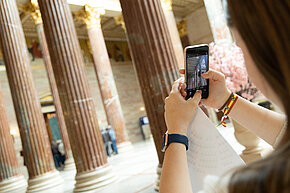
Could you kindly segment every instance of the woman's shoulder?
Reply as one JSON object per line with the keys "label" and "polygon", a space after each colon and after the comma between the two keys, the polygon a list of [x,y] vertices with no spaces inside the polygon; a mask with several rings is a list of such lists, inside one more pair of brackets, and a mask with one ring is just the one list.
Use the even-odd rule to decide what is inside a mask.
{"label": "woman's shoulder", "polygon": [[199,193],[228,193],[228,183],[229,185],[231,175],[228,174],[228,175],[221,177],[216,176],[212,175],[209,175],[204,178],[203,186],[203,190],[198,192]]}

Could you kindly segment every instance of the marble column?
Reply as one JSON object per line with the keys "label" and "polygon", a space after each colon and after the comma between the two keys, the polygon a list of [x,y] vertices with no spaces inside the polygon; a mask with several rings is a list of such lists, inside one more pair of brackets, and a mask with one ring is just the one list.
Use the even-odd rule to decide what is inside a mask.
{"label": "marble column", "polygon": [[25,162],[29,173],[28,192],[40,192],[44,190],[49,191],[47,190],[55,191],[55,189],[62,188],[62,183],[63,181],[59,174],[55,169],[50,143],[48,137],[47,132],[38,97],[33,81],[28,53],[23,31],[20,20],[18,11],[15,0],[2,0],[0,3],[0,31],[2,50],[12,97],[18,124],[20,132]]}
{"label": "marble column", "polygon": [[172,0],[161,0],[161,4],[164,12],[165,17],[169,31],[170,36],[173,46],[179,68],[184,68],[184,58],[183,49],[177,26],[176,22],[172,8]]}
{"label": "marble column", "polygon": [[102,31],[101,26],[101,17],[106,11],[102,8],[98,8],[85,5],[84,8],[75,14],[77,18],[83,21],[86,25],[94,62],[94,67],[97,75],[104,106],[108,116],[108,121],[114,129],[116,134],[117,144],[120,146],[122,146],[129,143],[128,138],[126,132],[126,127],[124,118],[122,110],[114,79],[111,66]]}
{"label": "marble column", "polygon": [[227,26],[227,24],[224,11],[222,4],[222,1],[218,0],[204,0],[204,2],[206,10],[210,24],[215,43],[220,44],[224,44],[231,45],[232,41],[232,37],[229,29]]}
{"label": "marble column", "polygon": [[56,110],[56,116],[60,132],[66,155],[65,166],[64,170],[67,171],[71,170],[75,170],[75,166],[68,135],[63,113],[60,102],[59,96],[51,63],[50,57],[46,40],[45,35],[43,28],[43,24],[40,11],[39,9],[37,0],[32,0],[26,5],[25,10],[26,12],[31,15],[35,23],[39,41],[41,46],[42,54],[42,55],[46,69],[49,82],[53,98],[53,102]]}
{"label": "marble column", "polygon": [[[168,95],[171,89],[172,84],[179,76],[177,66],[177,62],[164,15],[161,6],[160,1],[134,0],[120,0],[124,19],[127,31],[127,36],[133,61],[141,89],[142,94],[146,109],[147,115],[149,119],[150,126],[159,160],[160,168],[163,162],[164,155],[161,151],[162,137],[166,130],[166,126],[164,116],[164,100]],[[158,189],[158,181],[157,185],[156,189]]]}
{"label": "marble column", "polygon": [[[233,40],[232,36],[228,27],[221,0],[204,0],[205,7],[206,9],[210,24],[212,33],[213,33],[215,43],[219,45],[226,45],[227,47],[231,47]],[[246,148],[243,151],[240,155],[243,160],[247,163],[257,160],[262,158],[264,149],[259,146],[260,138],[246,128],[241,125],[236,121],[232,120],[233,125],[235,130],[235,137],[240,144]]]}
{"label": "marble column", "polygon": [[16,156],[16,152],[14,146],[13,137],[11,136],[6,111],[5,109],[1,91],[0,89],[0,192],[22,193],[26,193],[27,183],[24,177],[20,172],[18,161]]}
{"label": "marble column", "polygon": [[98,124],[96,112],[92,97],[90,91],[80,47],[70,10],[66,0],[39,0],[39,5],[42,16],[46,38],[49,50],[52,65],[63,111],[68,133],[77,170],[77,173],[75,178],[76,182],[74,192],[80,192],[91,191],[108,184],[114,181],[114,177],[111,166],[107,162],[104,145]]}

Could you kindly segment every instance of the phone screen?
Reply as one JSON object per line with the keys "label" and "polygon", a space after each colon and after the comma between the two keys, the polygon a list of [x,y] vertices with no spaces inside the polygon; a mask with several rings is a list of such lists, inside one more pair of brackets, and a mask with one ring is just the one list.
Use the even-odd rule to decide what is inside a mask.
{"label": "phone screen", "polygon": [[209,84],[208,80],[201,77],[201,73],[202,74],[208,71],[208,52],[206,51],[198,50],[198,48],[192,48],[194,49],[189,48],[186,53],[186,70],[187,96],[188,94],[187,99],[188,98],[192,97],[197,90],[202,90],[202,98],[207,98],[208,96],[208,84]]}

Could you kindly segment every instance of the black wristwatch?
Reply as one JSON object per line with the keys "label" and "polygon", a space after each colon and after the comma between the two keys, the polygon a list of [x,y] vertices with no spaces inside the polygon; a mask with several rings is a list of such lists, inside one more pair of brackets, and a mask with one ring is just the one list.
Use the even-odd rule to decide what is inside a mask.
{"label": "black wristwatch", "polygon": [[165,152],[165,151],[170,144],[171,143],[181,143],[185,145],[186,146],[186,150],[188,150],[188,139],[185,135],[177,134],[168,134],[168,130],[164,135],[164,137],[161,151],[164,152]]}

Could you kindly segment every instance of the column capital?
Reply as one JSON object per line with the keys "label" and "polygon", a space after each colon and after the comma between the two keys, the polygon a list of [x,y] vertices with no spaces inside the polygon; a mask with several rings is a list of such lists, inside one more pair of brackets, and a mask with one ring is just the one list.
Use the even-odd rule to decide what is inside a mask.
{"label": "column capital", "polygon": [[185,18],[184,18],[179,22],[177,23],[178,33],[179,31],[179,36],[182,37],[186,35],[187,35],[187,28]]}
{"label": "column capital", "polygon": [[101,25],[101,15],[104,15],[105,13],[105,9],[100,7],[93,7],[86,4],[85,6],[84,4],[84,8],[79,11],[75,13],[76,18],[80,20],[83,20],[87,27],[88,28],[94,27],[95,26],[100,27]]}
{"label": "column capital", "polygon": [[30,0],[24,7],[24,9],[23,7],[25,13],[30,14],[31,14],[32,18],[33,18],[34,22],[37,26],[37,24],[42,24],[42,20],[41,15],[38,4],[38,1],[36,0]]}
{"label": "column capital", "polygon": [[163,9],[167,11],[172,11],[172,0],[161,0],[161,4]]}
{"label": "column capital", "polygon": [[126,32],[126,29],[123,17],[121,14],[120,16],[118,16],[114,17],[114,19],[117,25],[121,25],[122,29]]}

